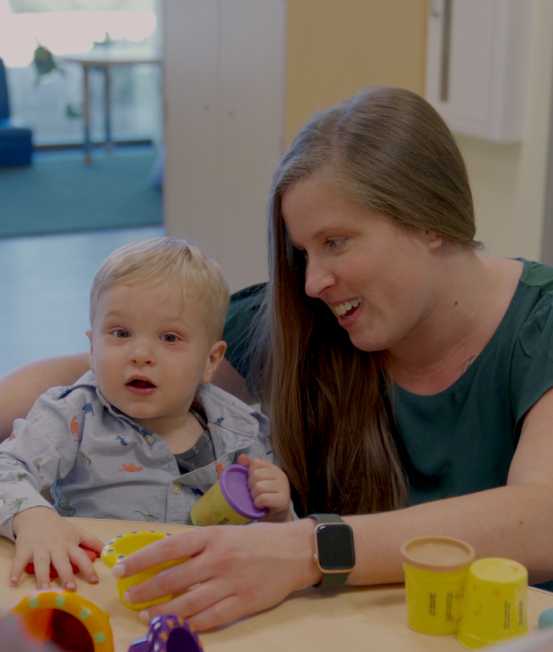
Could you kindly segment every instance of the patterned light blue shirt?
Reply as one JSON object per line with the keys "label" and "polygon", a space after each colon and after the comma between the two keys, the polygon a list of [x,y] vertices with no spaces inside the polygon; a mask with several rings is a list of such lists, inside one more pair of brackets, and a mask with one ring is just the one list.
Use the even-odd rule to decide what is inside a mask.
{"label": "patterned light blue shirt", "polygon": [[266,416],[214,385],[202,385],[197,392],[197,402],[205,415],[216,458],[211,464],[180,474],[176,459],[162,438],[142,427],[108,403],[97,388],[94,374],[89,371],[72,386],[51,388],[38,399],[26,418],[15,420],[12,436],[0,445],[0,535],[13,539],[12,519],[19,511],[36,506],[52,506],[40,493],[49,489],[59,515],[134,520],[188,522],[191,506],[217,479],[215,463],[232,464],[241,452],[273,460]]}

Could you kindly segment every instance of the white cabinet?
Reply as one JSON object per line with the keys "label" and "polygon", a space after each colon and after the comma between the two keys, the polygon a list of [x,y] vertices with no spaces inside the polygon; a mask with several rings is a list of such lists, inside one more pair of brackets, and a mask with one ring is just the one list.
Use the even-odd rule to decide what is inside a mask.
{"label": "white cabinet", "polygon": [[440,113],[453,131],[497,142],[514,142],[521,139],[524,122],[528,68],[530,15],[533,2],[528,0],[431,0],[428,20],[427,67],[426,97]]}
{"label": "white cabinet", "polygon": [[263,280],[267,276],[266,225],[266,206],[272,176],[283,149],[286,1],[282,0],[163,0],[166,172],[164,191],[166,229],[168,233],[192,240],[220,262],[232,290]]}

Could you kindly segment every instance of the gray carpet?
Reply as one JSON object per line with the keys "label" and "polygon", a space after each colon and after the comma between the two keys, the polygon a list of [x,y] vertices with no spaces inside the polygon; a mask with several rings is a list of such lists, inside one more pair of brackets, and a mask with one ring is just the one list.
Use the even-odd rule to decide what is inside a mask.
{"label": "gray carpet", "polygon": [[76,152],[68,154],[38,154],[29,168],[0,168],[0,237],[62,233],[100,229],[127,228],[162,224],[162,195],[151,180],[155,157],[151,148],[114,150],[111,154],[95,151],[91,165],[85,165],[82,156]]}

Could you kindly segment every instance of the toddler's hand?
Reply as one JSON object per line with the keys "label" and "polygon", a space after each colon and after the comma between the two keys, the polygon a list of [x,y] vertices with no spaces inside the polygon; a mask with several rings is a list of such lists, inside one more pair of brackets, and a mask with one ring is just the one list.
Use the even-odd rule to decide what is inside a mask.
{"label": "toddler's hand", "polygon": [[242,453],[238,458],[237,462],[248,467],[249,471],[249,487],[256,507],[268,509],[269,514],[264,520],[269,521],[284,521],[291,520],[291,503],[289,482],[285,473],[278,467],[265,459],[252,458]]}
{"label": "toddler's hand", "polygon": [[91,561],[85,551],[79,547],[81,543],[87,547],[100,553],[102,549],[102,542],[95,537],[82,534],[73,524],[62,518],[52,509],[45,507],[33,507],[18,513],[13,520],[13,527],[16,538],[16,550],[10,573],[10,582],[13,586],[17,585],[28,562],[33,562],[37,586],[40,590],[48,588],[50,583],[50,563],[56,569],[63,587],[67,590],[74,590],[76,585],[71,562],[77,566],[85,579],[91,583],[99,582]]}

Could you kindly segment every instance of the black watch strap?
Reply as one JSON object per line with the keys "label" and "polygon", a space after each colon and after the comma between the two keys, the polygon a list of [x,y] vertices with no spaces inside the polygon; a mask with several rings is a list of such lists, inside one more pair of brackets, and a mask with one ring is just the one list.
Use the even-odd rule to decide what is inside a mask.
{"label": "black watch strap", "polygon": [[[317,530],[318,526],[323,525],[337,525],[351,531],[351,527],[343,521],[339,515],[335,514],[310,514],[309,518],[313,519],[316,523],[315,530],[315,544],[316,548],[315,561],[322,573],[322,578],[315,586],[323,588],[336,588],[344,585],[355,563],[355,555],[353,545],[353,534],[346,538],[347,542],[347,549],[343,550],[344,556],[344,568],[339,570],[329,568],[325,568],[324,563],[325,553],[320,550],[320,546],[324,545],[323,538],[318,535]],[[339,555],[341,551],[333,551]]]}

